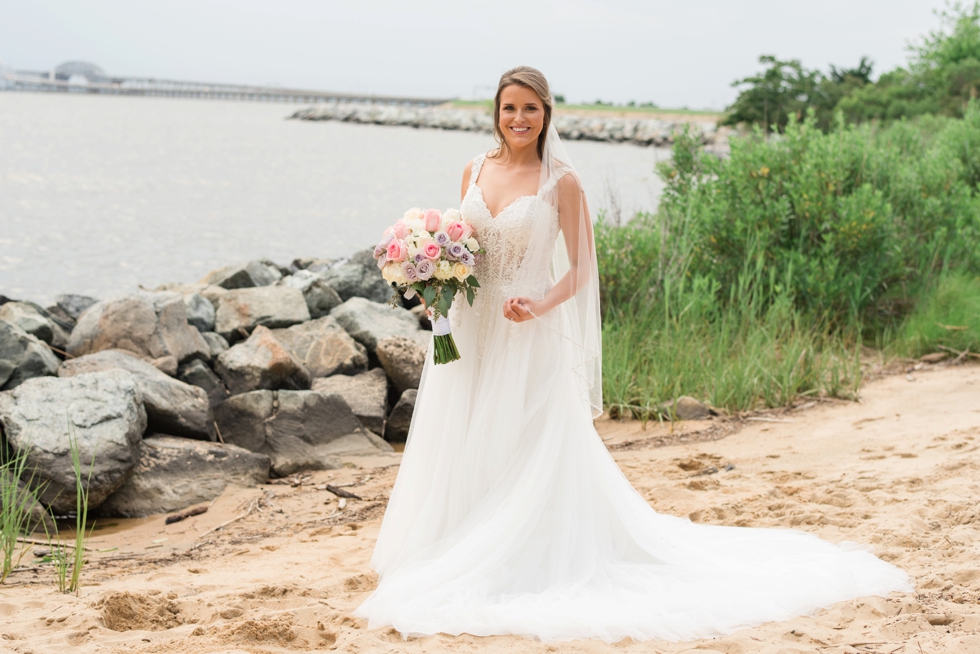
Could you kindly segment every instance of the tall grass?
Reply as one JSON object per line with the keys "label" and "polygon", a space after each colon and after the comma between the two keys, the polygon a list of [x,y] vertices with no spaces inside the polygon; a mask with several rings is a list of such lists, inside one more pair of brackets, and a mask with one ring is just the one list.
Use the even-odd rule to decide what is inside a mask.
{"label": "tall grass", "polygon": [[[27,475],[27,454],[23,450],[7,454],[0,465],[0,554],[3,558],[0,562],[0,583],[4,582],[10,573],[27,551],[27,547],[18,547],[18,537],[27,533],[35,526],[31,523],[33,508],[36,503],[37,492],[32,489],[33,474]],[[26,483],[21,479],[25,476],[29,477]]]}
{"label": "tall grass", "polygon": [[[71,573],[66,585],[64,571],[59,571],[58,575],[61,592],[79,593],[81,573],[85,562],[85,542],[91,531],[87,531],[89,489],[95,462],[97,447],[93,448],[92,458],[89,463],[87,475],[84,476],[84,484],[80,449],[77,438],[69,420],[69,430],[68,435],[71,461],[75,479],[76,493],[76,502],[73,556],[71,563]],[[62,555],[67,561],[67,556],[63,551]]]}
{"label": "tall grass", "polygon": [[705,152],[695,134],[681,134],[675,141],[672,160],[657,168],[667,186],[656,214],[640,214],[623,227],[600,220],[596,227],[604,324],[604,392],[607,404],[645,415],[657,404],[687,393],[732,410],[783,405],[802,395],[848,396],[857,390],[861,377],[857,353],[862,342],[917,355],[939,346],[978,349],[980,245],[980,103],[974,102],[963,120],[927,118],[915,123],[898,123],[885,129],[839,125],[829,133],[819,131],[811,118],[799,124],[793,120],[779,139],[758,134],[732,140],[731,156],[723,160]]}

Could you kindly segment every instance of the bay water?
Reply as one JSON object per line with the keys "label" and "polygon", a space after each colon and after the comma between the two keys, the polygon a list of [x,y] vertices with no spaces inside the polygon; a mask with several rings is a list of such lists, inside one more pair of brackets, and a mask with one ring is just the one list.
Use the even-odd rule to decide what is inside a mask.
{"label": "bay water", "polygon": [[[4,92],[0,93],[0,294],[47,304],[59,293],[76,293],[105,298],[168,282],[192,282],[216,267],[265,256],[286,266],[294,257],[342,257],[374,244],[383,229],[412,206],[459,207],[461,177],[467,160],[495,146],[491,135],[427,129],[287,120],[298,105],[142,97]],[[670,156],[667,150],[622,144],[567,142],[567,148],[583,180],[593,211],[626,217],[638,210],[654,210],[662,187],[654,171],[655,163]]]}

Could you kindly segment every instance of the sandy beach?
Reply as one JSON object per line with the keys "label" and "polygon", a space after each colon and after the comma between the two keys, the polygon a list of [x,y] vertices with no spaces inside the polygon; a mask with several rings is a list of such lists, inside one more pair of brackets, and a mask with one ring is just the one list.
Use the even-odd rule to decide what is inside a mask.
{"label": "sandy beach", "polygon": [[[214,653],[309,651],[372,652],[716,652],[725,653],[867,652],[921,654],[980,652],[980,365],[932,369],[885,377],[864,386],[860,402],[800,402],[796,408],[730,424],[688,422],[677,426],[600,419],[598,431],[633,484],[656,510],[707,523],[805,530],[832,541],[854,541],[870,545],[878,555],[910,572],[917,593],[842,602],[816,614],[742,630],[725,637],[684,643],[579,641],[547,644],[519,637],[435,636],[405,640],[390,629],[371,630],[350,614],[377,584],[368,562],[399,463],[399,453],[347,460],[344,469],[310,474],[259,487],[227,489],[203,514],[166,526],[163,517],[101,521],[89,542],[91,549],[79,597],[58,593],[49,566],[17,570],[0,589],[0,651],[22,654],[77,652]],[[341,504],[327,483],[359,496]]]}

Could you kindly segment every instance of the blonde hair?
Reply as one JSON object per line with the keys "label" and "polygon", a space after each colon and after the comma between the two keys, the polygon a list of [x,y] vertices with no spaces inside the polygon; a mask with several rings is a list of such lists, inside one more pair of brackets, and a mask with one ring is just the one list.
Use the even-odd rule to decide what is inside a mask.
{"label": "blonde hair", "polygon": [[498,144],[498,150],[489,156],[498,157],[506,149],[509,153],[509,147],[499,125],[501,97],[503,91],[507,86],[516,85],[528,88],[535,92],[542,102],[544,111],[544,120],[542,130],[538,138],[537,151],[539,158],[543,158],[544,147],[552,116],[553,102],[549,86],[545,76],[538,70],[529,66],[517,66],[505,72],[500,78],[493,105],[493,123],[494,137]]}

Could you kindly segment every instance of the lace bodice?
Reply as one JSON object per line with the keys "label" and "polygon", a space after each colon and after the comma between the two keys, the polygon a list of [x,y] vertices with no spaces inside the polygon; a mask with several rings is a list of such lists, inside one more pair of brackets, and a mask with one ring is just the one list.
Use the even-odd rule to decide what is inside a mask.
{"label": "lace bodice", "polygon": [[[475,228],[477,239],[486,252],[480,259],[476,272],[481,287],[480,294],[487,295],[501,292],[510,295],[524,295],[546,291],[550,281],[549,272],[550,254],[559,230],[557,210],[542,197],[558,180],[550,180],[534,195],[520,196],[508,205],[495,217],[491,215],[477,181],[487,154],[482,154],[474,159],[469,185],[461,206],[461,216]],[[535,246],[533,262],[526,256],[533,236],[543,220],[551,224],[540,252]]]}

